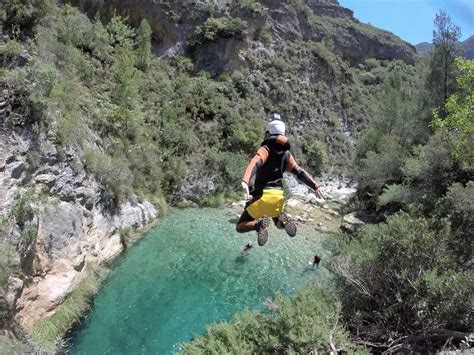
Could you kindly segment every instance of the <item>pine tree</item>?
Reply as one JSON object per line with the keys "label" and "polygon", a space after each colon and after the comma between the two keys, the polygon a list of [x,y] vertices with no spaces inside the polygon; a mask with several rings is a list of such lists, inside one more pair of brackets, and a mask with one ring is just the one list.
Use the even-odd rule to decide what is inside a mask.
{"label": "pine tree", "polygon": [[151,40],[152,30],[149,24],[146,19],[143,19],[140,24],[137,35],[137,67],[141,70],[145,72],[148,68],[151,55]]}
{"label": "pine tree", "polygon": [[432,107],[440,108],[440,114],[444,117],[444,105],[450,95],[455,91],[456,87],[455,76],[456,78],[454,58],[460,53],[460,47],[458,42],[461,35],[461,29],[451,22],[451,17],[441,10],[434,19],[435,29],[433,32],[433,39],[434,49],[430,64],[431,70],[428,80],[428,90],[430,94]]}

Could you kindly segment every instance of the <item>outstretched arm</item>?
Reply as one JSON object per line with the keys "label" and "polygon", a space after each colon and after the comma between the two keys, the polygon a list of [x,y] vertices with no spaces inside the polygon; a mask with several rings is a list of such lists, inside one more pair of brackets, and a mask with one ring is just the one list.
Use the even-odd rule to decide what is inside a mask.
{"label": "outstretched arm", "polygon": [[288,160],[286,170],[294,174],[297,178],[300,181],[315,191],[317,197],[323,199],[327,196],[326,195],[318,182],[311,177],[308,173],[297,164],[293,156],[290,153]]}
{"label": "outstretched arm", "polygon": [[244,188],[246,195],[246,199],[250,198],[249,190],[248,186],[250,181],[257,171],[259,167],[261,167],[266,161],[269,155],[268,148],[264,146],[260,147],[255,155],[250,162],[245,171],[242,181],[242,187]]}

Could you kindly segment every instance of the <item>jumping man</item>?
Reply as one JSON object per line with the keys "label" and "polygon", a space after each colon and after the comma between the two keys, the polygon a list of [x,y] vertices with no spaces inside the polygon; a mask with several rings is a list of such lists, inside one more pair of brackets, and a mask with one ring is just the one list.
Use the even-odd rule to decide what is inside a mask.
{"label": "jumping man", "polygon": [[[255,230],[258,234],[258,243],[261,247],[268,241],[268,230],[271,217],[278,228],[284,228],[288,235],[293,238],[296,234],[297,228],[293,220],[284,212],[285,204],[282,179],[285,171],[293,173],[299,180],[315,191],[318,198],[325,198],[325,194],[319,184],[304,170],[298,166],[290,151],[290,145],[285,134],[285,124],[280,119],[279,115],[275,113],[274,118],[267,126],[263,143],[249,164],[243,177],[242,186],[244,188],[247,202],[244,210],[237,223],[236,229],[239,233],[243,233]],[[254,185],[252,189],[252,195],[250,195],[249,182],[255,177]]]}

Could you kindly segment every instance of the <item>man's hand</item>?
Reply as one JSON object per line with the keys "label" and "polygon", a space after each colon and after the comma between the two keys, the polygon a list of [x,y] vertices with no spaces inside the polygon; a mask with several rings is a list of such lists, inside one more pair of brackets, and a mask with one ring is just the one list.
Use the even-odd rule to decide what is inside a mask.
{"label": "man's hand", "polygon": [[248,184],[243,181],[242,181],[241,185],[244,190],[245,194],[245,200],[247,201],[251,199],[253,197],[250,194]]}
{"label": "man's hand", "polygon": [[327,194],[326,194],[322,188],[323,187],[319,187],[315,190],[315,194],[317,198],[322,199],[326,199],[330,196]]}

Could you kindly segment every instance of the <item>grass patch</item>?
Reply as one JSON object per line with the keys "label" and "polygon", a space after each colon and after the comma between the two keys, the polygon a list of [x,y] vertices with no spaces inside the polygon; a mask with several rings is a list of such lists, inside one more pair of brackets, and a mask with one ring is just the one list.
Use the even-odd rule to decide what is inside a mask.
{"label": "grass patch", "polygon": [[59,339],[66,334],[73,324],[79,321],[82,316],[89,308],[89,302],[92,296],[96,294],[100,287],[101,282],[105,276],[107,270],[96,265],[88,265],[85,271],[82,279],[77,286],[64,300],[58,307],[55,313],[50,317],[36,322],[32,330],[32,337],[34,341],[40,343],[47,352],[54,351]]}

